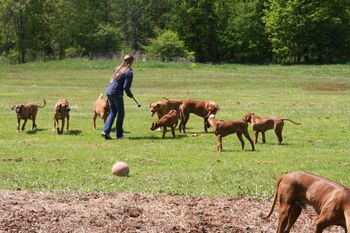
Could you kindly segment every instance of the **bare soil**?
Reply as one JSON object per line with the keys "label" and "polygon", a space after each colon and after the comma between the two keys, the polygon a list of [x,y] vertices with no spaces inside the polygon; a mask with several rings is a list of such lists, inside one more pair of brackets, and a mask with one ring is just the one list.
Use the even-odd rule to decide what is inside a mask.
{"label": "bare soil", "polygon": [[[0,232],[134,232],[187,232],[192,233],[203,232],[275,232],[277,224],[277,212],[276,208],[269,220],[264,220],[259,217],[269,212],[272,200],[259,202],[251,198],[244,197],[230,198],[217,198],[182,196],[155,195],[140,193],[95,193],[85,194],[34,192],[19,191],[0,191]],[[316,216],[313,209],[309,208],[301,214],[292,231],[300,233],[307,232],[314,232],[312,223]],[[324,232],[344,232],[340,227],[333,227]]]}

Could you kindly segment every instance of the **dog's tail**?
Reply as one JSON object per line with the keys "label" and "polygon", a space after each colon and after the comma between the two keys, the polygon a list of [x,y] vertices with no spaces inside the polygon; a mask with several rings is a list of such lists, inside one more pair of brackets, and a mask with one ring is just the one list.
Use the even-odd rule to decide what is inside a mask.
{"label": "dog's tail", "polygon": [[164,99],[168,102],[173,102],[171,100],[165,97],[161,97]]}
{"label": "dog's tail", "polygon": [[261,217],[262,219],[266,219],[270,217],[273,212],[274,208],[275,207],[278,196],[278,190],[280,183],[281,182],[283,177],[281,177],[278,182],[276,186],[275,194],[274,197],[272,206],[270,210],[270,211],[267,216]]}
{"label": "dog's tail", "polygon": [[45,103],[41,106],[37,105],[39,109],[40,108],[43,108],[46,104],[46,100],[44,98],[43,102]]}
{"label": "dog's tail", "polygon": [[286,118],[281,119],[284,120],[286,120],[291,122],[297,125],[301,125],[301,123],[299,123],[295,122],[290,119]]}

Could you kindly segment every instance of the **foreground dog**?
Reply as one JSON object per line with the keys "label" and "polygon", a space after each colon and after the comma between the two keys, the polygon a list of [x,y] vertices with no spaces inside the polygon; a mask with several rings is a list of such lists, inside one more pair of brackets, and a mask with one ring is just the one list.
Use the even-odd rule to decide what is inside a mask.
{"label": "foreground dog", "polygon": [[[194,113],[196,115],[204,118],[210,114],[214,114],[215,115],[219,109],[219,105],[217,103],[213,102],[200,101],[190,100],[184,100],[179,109],[180,111],[180,123],[179,127],[180,133],[182,130],[185,134],[186,133],[185,131],[186,125],[189,119],[190,113]],[[208,125],[206,124],[206,120],[204,120],[204,128],[205,132],[208,132],[207,127],[208,129]]]}
{"label": "foreground dog", "polygon": [[277,199],[279,199],[279,216],[277,233],[289,232],[293,225],[295,223],[303,208],[305,209],[306,204],[310,205],[314,208],[318,215],[318,216],[315,222],[316,226],[315,233],[320,233],[329,226],[334,225],[341,226],[346,229],[346,232],[350,232],[350,189],[321,177],[303,172],[293,172],[282,176],[278,181],[272,207],[268,215],[264,219],[268,218],[272,213]]}
{"label": "foreground dog", "polygon": [[255,149],[254,144],[248,132],[248,123],[245,122],[241,120],[223,121],[215,119],[215,115],[213,114],[208,115],[210,116],[205,117],[205,119],[213,129],[215,134],[217,138],[217,142],[216,151],[221,152],[222,152],[222,137],[224,137],[230,134],[236,133],[239,140],[240,140],[242,149],[243,151],[245,142],[243,140],[242,135],[244,135],[249,141],[251,145],[253,152]]}
{"label": "foreground dog", "polygon": [[174,110],[171,110],[171,111],[163,116],[158,120],[157,121],[152,123],[151,130],[154,130],[161,127],[163,128],[163,133],[162,137],[163,139],[165,138],[165,134],[167,130],[167,127],[170,127],[174,139],[175,137],[175,129],[178,123],[178,120],[179,116],[178,111]]}
{"label": "foreground dog", "polygon": [[[67,130],[69,130],[69,112],[70,110],[68,102],[66,99],[59,99],[55,106],[54,111],[54,126],[53,131],[55,131],[56,130],[58,134],[62,134],[64,129],[65,121],[66,118],[67,120]],[[58,120],[61,120],[61,129],[59,128],[59,124]]]}
{"label": "foreground dog", "polygon": [[155,114],[157,114],[158,118],[159,119],[166,114],[171,110],[174,110],[172,109],[179,111],[179,107],[183,102],[183,100],[169,99],[162,97],[166,100],[160,101],[158,101],[150,104],[149,108],[151,116],[152,116]]}
{"label": "foreground dog", "polygon": [[32,120],[32,129],[36,129],[37,128],[36,121],[36,116],[38,112],[38,108],[43,108],[46,104],[45,98],[44,100],[44,104],[41,106],[34,104],[18,104],[12,107],[12,110],[15,110],[17,118],[17,132],[19,132],[20,126],[20,120],[22,119],[24,120],[21,130],[23,131],[27,122],[28,118]]}
{"label": "foreground dog", "polygon": [[102,93],[101,93],[97,100],[94,102],[93,109],[93,127],[96,131],[96,119],[98,115],[103,121],[103,125],[104,124],[107,118],[109,111],[109,105],[108,100],[104,100],[103,95]]}
{"label": "foreground dog", "polygon": [[286,118],[273,116],[263,117],[258,116],[253,113],[255,112],[249,112],[243,116],[242,120],[251,124],[254,131],[254,140],[255,144],[256,144],[258,140],[258,135],[260,131],[262,134],[262,139],[263,143],[266,143],[265,132],[266,131],[270,129],[274,129],[275,133],[276,134],[278,139],[278,143],[281,144],[283,140],[282,133],[283,128],[284,124],[284,120],[290,121],[291,122],[297,125],[299,125],[302,123],[297,123],[291,120]]}

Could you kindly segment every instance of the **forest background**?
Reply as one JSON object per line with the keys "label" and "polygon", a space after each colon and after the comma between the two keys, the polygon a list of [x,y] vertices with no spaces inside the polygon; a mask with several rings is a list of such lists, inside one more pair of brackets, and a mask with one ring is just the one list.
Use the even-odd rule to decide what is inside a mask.
{"label": "forest background", "polygon": [[247,63],[264,64],[269,63],[288,64],[313,63],[317,64],[332,63],[346,63],[350,61],[350,5],[348,0],[225,0],[56,0],[0,0],[0,63],[22,63],[39,60],[43,61],[76,57],[87,57],[91,59],[110,58],[129,52],[140,54],[142,59],[173,60],[183,59],[206,63]]}

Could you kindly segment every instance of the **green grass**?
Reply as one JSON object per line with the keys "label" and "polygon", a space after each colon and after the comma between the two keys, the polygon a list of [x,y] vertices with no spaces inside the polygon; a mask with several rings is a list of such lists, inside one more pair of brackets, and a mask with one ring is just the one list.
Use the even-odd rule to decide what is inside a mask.
{"label": "green grass", "polygon": [[[100,92],[104,93],[114,66],[118,65],[118,61],[65,60],[61,61],[31,63],[22,65],[0,65],[0,189],[13,189],[84,192],[145,192],[209,196],[246,195],[264,198],[272,194],[278,177],[286,172],[301,170],[315,173],[349,186],[350,148],[349,140],[350,116],[350,65],[297,66],[215,65],[198,64],[195,68],[188,64],[135,62],[134,70],[133,94],[143,104],[139,110],[131,99],[125,98],[126,115],[124,129],[130,132],[125,140],[105,141],[100,135],[103,123],[98,119],[98,130],[92,130],[92,105]],[[260,115],[278,115],[287,117],[303,124],[298,126],[285,122],[283,145],[279,146],[273,131],[267,131],[267,144],[257,144],[255,152],[251,152],[249,143],[246,139],[246,150],[241,152],[239,141],[234,134],[223,139],[223,153],[215,153],[215,135],[203,133],[202,119],[191,114],[186,135],[177,132],[177,139],[171,140],[169,131],[163,141],[160,132],[154,132],[149,129],[153,120],[148,111],[148,105],[163,98],[161,97],[216,101],[222,107],[216,118],[227,120],[241,118],[248,110]],[[11,108],[14,104],[32,102],[42,104],[44,97],[48,105],[39,111],[37,122],[39,130],[30,132],[31,122],[27,123],[26,131],[16,134],[16,117]],[[70,101],[71,109],[70,131],[65,131],[64,136],[53,133],[53,107],[57,100],[63,96]],[[128,178],[115,177],[111,173],[111,168],[116,159],[129,163],[131,172]]]}

